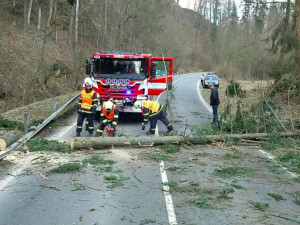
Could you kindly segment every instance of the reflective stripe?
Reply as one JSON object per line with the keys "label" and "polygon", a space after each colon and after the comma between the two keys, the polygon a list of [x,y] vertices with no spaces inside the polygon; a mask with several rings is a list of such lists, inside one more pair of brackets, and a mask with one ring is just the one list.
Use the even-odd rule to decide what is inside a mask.
{"label": "reflective stripe", "polygon": [[90,110],[92,106],[93,98],[93,96],[95,92],[93,89],[90,93],[87,93],[84,89],[81,94],[81,99],[82,103],[81,104],[81,108],[85,109],[86,110]]}
{"label": "reflective stripe", "polygon": [[106,123],[107,121],[107,119],[103,120],[103,123]]}
{"label": "reflective stripe", "polygon": [[144,116],[150,115],[149,114],[149,113],[145,113]]}
{"label": "reflective stripe", "polygon": [[155,131],[155,127],[154,129],[150,129],[153,130]]}
{"label": "reflective stripe", "polygon": [[86,121],[86,125],[87,124],[90,122]]}
{"label": "reflective stripe", "polygon": [[167,127],[171,126],[171,125],[170,123]]}
{"label": "reflective stripe", "polygon": [[149,121],[149,119],[144,119],[144,121]]}
{"label": "reflective stripe", "polygon": [[117,122],[113,121],[112,123],[113,125],[117,125]]}
{"label": "reflective stripe", "polygon": [[162,106],[159,111],[150,115],[150,117],[154,116],[161,112],[163,108],[163,106]]}
{"label": "reflective stripe", "polygon": [[91,101],[98,101],[98,99],[94,99]]}
{"label": "reflective stripe", "polygon": [[101,116],[104,116],[103,112],[102,114],[101,112]]}
{"label": "reflective stripe", "polygon": [[88,129],[93,129],[95,127],[88,127]]}
{"label": "reflective stripe", "polygon": [[77,128],[82,128],[82,126],[77,126]]}
{"label": "reflective stripe", "polygon": [[114,118],[118,118],[119,116],[118,115],[114,115]]}
{"label": "reflective stripe", "polygon": [[97,132],[103,132],[103,130],[97,129]]}

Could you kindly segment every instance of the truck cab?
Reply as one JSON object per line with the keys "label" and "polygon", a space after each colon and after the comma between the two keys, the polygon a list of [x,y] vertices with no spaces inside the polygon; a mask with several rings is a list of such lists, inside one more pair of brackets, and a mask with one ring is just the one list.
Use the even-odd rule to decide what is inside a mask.
{"label": "truck cab", "polygon": [[172,78],[173,58],[167,57],[154,57],[150,54],[144,54],[137,52],[125,52],[103,51],[93,53],[93,58],[86,60],[86,74],[90,76],[93,82],[94,89],[100,99],[97,111],[101,110],[102,101],[112,100],[119,107],[122,112],[141,112],[141,109],[136,109],[132,106],[136,100],[143,100],[150,99],[162,93],[166,88],[168,83],[172,83]]}

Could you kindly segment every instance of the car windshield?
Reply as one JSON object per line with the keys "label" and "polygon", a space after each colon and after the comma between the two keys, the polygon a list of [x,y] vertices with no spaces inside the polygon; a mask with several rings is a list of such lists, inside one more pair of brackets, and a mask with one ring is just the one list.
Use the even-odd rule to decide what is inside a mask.
{"label": "car windshield", "polygon": [[136,59],[138,60],[111,58],[103,58],[99,59],[95,59],[94,64],[94,72],[93,74],[95,78],[120,78],[144,80],[146,77],[146,60],[144,59]]}
{"label": "car windshield", "polygon": [[218,77],[214,75],[207,75],[205,78],[205,80],[218,80]]}

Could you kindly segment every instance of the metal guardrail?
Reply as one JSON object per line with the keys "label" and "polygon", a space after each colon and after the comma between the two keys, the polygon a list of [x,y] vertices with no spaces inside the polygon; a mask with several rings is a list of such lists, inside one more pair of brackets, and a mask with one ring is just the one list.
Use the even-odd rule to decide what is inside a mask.
{"label": "metal guardrail", "polygon": [[43,123],[38,126],[37,126],[35,130],[28,133],[22,137],[17,141],[2,151],[0,153],[0,161],[16,149],[18,148],[32,138],[37,134],[45,127],[56,117],[68,106],[76,100],[80,95],[80,93],[72,98],[60,108],[55,112],[48,117],[48,118],[43,121]]}

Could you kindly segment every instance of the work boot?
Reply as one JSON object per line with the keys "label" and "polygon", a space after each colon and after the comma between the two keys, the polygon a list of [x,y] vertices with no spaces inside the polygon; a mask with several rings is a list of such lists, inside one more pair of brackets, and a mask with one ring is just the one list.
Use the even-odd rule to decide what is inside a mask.
{"label": "work boot", "polygon": [[78,131],[76,134],[76,137],[80,137],[80,133]]}
{"label": "work boot", "polygon": [[89,137],[92,137],[93,136],[92,133],[89,133]]}
{"label": "work boot", "polygon": [[173,127],[171,125],[170,127],[169,125],[168,130],[167,132],[170,133],[173,131]]}
{"label": "work boot", "polygon": [[152,135],[156,133],[153,131],[148,130],[150,131],[146,132],[147,135]]}

